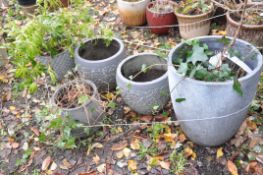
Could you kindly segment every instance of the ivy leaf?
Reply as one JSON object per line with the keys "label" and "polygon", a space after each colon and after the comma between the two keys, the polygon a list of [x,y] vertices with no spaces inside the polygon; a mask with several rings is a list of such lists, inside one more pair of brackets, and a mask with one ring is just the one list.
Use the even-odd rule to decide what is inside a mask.
{"label": "ivy leaf", "polygon": [[146,64],[142,64],[141,69],[142,72],[145,73],[147,72],[147,65]]}
{"label": "ivy leaf", "polygon": [[187,63],[181,63],[177,71],[178,73],[183,75],[184,77],[186,75],[188,68],[188,67]]}
{"label": "ivy leaf", "polygon": [[193,51],[192,55],[188,58],[187,57],[187,62],[193,62],[191,63],[196,64],[196,62],[201,61],[199,62],[204,62],[208,60],[208,57],[205,52],[205,48],[203,47],[198,46],[200,45],[194,45],[193,47]]}
{"label": "ivy leaf", "polygon": [[237,77],[234,77],[234,81],[233,88],[240,96],[243,96],[243,93],[240,82],[239,82]]}
{"label": "ivy leaf", "polygon": [[231,40],[230,39],[225,37],[224,35],[222,38],[218,39],[218,42],[223,43],[225,45],[229,45]]}
{"label": "ivy leaf", "polygon": [[180,103],[186,100],[185,98],[177,98],[176,101],[178,103]]}

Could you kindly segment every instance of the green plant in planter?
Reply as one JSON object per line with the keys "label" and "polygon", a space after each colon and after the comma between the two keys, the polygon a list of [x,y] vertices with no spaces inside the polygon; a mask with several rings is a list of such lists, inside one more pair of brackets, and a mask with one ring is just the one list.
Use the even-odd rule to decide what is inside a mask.
{"label": "green plant in planter", "polygon": [[35,80],[44,73],[48,71],[52,78],[54,76],[50,68],[35,61],[35,58],[39,56],[48,56],[53,57],[64,51],[68,51],[73,54],[74,47],[84,38],[89,38],[102,37],[107,38],[110,42],[110,37],[112,34],[111,30],[107,28],[100,28],[98,32],[95,32],[95,27],[92,19],[86,7],[80,8],[76,9],[70,9],[62,8],[54,12],[45,14],[41,14],[31,19],[29,19],[21,26],[17,25],[17,21],[10,21],[6,26],[5,30],[7,34],[7,46],[12,63],[14,64],[16,69],[15,76],[20,79],[20,83],[15,87],[19,90],[28,89],[31,93],[37,90],[37,86]]}
{"label": "green plant in planter", "polygon": [[[209,56],[210,57],[217,54],[213,51],[209,50],[208,46],[202,43],[198,40],[189,40],[191,41],[186,41],[186,45],[183,47],[179,53],[178,58],[174,60],[174,64],[177,68],[177,72],[185,76],[198,80],[202,81],[217,82],[221,82],[230,80],[234,80],[233,89],[242,96],[243,94],[240,83],[238,82],[238,78],[244,76],[245,72],[240,68],[238,68],[235,64],[223,57],[222,59],[223,61],[217,66],[211,64]],[[232,48],[227,50],[231,57],[232,56],[238,56],[241,60],[240,53]],[[227,45],[229,44],[229,40],[224,37],[218,41]]]}
{"label": "green plant in planter", "polygon": [[188,15],[196,15],[205,13],[209,11],[210,10],[210,6],[211,2],[210,0],[184,0],[186,1],[181,1],[179,6],[177,10],[178,13]]}

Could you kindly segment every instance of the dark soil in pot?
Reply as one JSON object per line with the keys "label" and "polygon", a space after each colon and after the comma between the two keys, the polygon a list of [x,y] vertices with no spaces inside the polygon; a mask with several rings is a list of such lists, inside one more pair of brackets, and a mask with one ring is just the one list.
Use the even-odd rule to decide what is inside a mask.
{"label": "dark soil in pot", "polygon": [[91,40],[85,43],[84,44],[79,50],[79,55],[83,58],[87,60],[91,60],[93,61],[106,59],[112,56],[118,52],[120,48],[120,46],[117,41],[113,40],[111,42],[109,46],[108,47],[105,43],[105,40],[101,39],[96,39],[98,40]]}
{"label": "dark soil in pot", "polygon": [[27,5],[25,6],[29,5],[33,5],[36,4],[36,0],[18,0],[19,5]]}
{"label": "dark soil in pot", "polygon": [[80,106],[84,103],[89,100],[93,93],[93,91],[92,87],[87,84],[83,84],[72,84],[60,90],[60,91],[55,98],[55,101],[58,106],[58,107],[63,108],[71,109]]}
{"label": "dark soil in pot", "polygon": [[[132,79],[132,80],[136,82],[142,82],[151,81],[160,77],[166,73],[166,71],[165,70],[152,69],[148,70],[144,73],[145,72],[138,72],[140,73],[136,72],[131,75],[136,75],[137,73],[139,74]],[[128,77],[126,76],[124,77],[128,78],[129,76]]]}

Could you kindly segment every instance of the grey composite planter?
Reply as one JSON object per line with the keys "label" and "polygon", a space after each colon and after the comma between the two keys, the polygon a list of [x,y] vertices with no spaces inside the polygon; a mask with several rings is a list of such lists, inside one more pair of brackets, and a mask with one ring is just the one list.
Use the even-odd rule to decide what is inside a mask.
{"label": "grey composite planter", "polygon": [[60,81],[62,80],[68,71],[72,70],[75,66],[74,59],[71,57],[69,52],[67,51],[65,51],[57,55],[53,58],[46,56],[41,56],[36,58],[36,60],[40,62],[45,65],[50,65],[51,67],[54,71],[56,75],[57,80]]}
{"label": "grey composite planter", "polygon": [[[99,91],[106,91],[111,90],[116,88],[116,81],[115,76],[117,67],[121,60],[125,58],[125,51],[123,42],[117,38],[113,38],[111,45],[107,47],[100,43],[104,39],[98,38],[100,39],[88,39],[83,42],[83,44],[78,46],[75,50],[75,61],[76,65],[81,77],[85,79],[88,79],[94,82],[97,87]],[[99,40],[98,44],[95,40]]]}
{"label": "grey composite planter", "polygon": [[[58,88],[57,89],[53,95],[51,101],[53,105],[62,110],[62,115],[65,116],[70,116],[74,119],[78,121],[82,122],[86,124],[91,125],[97,124],[102,121],[103,116],[104,112],[102,107],[100,104],[100,98],[96,87],[94,83],[88,80],[75,80],[67,83],[63,85]],[[88,101],[84,104],[80,106],[73,108],[63,108],[59,106],[58,105],[56,101],[57,98],[60,93],[64,93],[62,92],[71,85],[76,83],[80,84],[84,83],[91,87],[93,93]]]}
{"label": "grey composite planter", "polygon": [[[177,58],[177,54],[184,44],[182,43],[172,49],[169,55],[168,66],[168,74],[171,97],[175,113],[178,120],[196,120],[194,121],[190,121],[180,122],[181,127],[188,137],[194,142],[201,145],[210,146],[214,146],[222,144],[231,138],[235,134],[246,117],[249,106],[255,95],[262,68],[262,56],[258,50],[252,45],[242,40],[237,39],[234,49],[237,49],[242,55],[247,56],[245,63],[254,71],[239,79],[244,94],[241,97],[237,92],[233,90],[233,81],[219,82],[208,82],[200,81],[184,77],[178,73],[172,64],[173,60]],[[222,50],[223,44],[218,42],[219,36],[205,36],[203,37],[195,38],[207,44],[211,50]],[[177,98],[185,98],[186,100],[180,103],[175,102]]]}
{"label": "grey composite planter", "polygon": [[[118,65],[116,77],[118,87],[120,90],[121,95],[125,103],[130,106],[133,110],[141,114],[152,114],[154,106],[159,106],[159,109],[161,109],[165,106],[169,99],[169,91],[167,73],[167,65],[166,60],[163,59],[154,54],[147,53],[143,53],[128,57],[125,59]],[[157,64],[161,64],[153,68],[160,72],[164,72],[163,74],[149,81],[143,81],[137,82],[139,81],[130,80],[128,77],[137,73],[140,72],[143,64],[147,66]]]}

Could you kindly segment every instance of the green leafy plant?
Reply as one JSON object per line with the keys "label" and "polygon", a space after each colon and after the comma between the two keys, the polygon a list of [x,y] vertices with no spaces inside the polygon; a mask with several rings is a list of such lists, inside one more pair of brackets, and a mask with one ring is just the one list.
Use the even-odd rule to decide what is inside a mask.
{"label": "green leafy plant", "polygon": [[[198,80],[203,81],[216,82],[220,82],[224,81],[233,80],[233,88],[236,92],[242,96],[243,94],[242,90],[241,85],[238,80],[239,77],[241,77],[235,67],[231,64],[225,59],[223,60],[221,65],[217,66],[213,65],[209,62],[209,57],[217,54],[209,49],[207,45],[202,43],[198,40],[188,40],[180,51],[179,50],[178,58],[173,60],[176,68],[177,66],[177,72],[185,76]],[[229,50],[230,55],[237,55],[239,54],[237,50],[233,50],[231,47]],[[229,44],[229,40],[225,37],[218,41],[224,43],[225,45]],[[177,99],[176,102],[181,102],[186,99]]]}
{"label": "green leafy plant", "polygon": [[50,75],[52,82],[55,82],[55,77],[54,72],[51,71],[50,68],[36,62],[35,58],[39,56],[45,56],[54,57],[58,54],[64,51],[69,51],[72,55],[75,46],[85,38],[89,38],[104,37],[108,45],[114,33],[108,27],[99,27],[98,32],[95,32],[95,26],[87,8],[83,7],[73,8],[69,10],[65,8],[60,9],[51,13],[41,14],[31,19],[26,20],[22,26],[17,25],[17,21],[10,20],[6,25],[5,31],[7,34],[7,46],[12,63],[14,64],[16,69],[15,73],[15,77],[20,79],[19,83],[16,87],[17,90],[29,89],[31,93],[35,92],[37,89],[35,82],[36,79],[46,72]]}
{"label": "green leafy plant", "polygon": [[187,15],[196,15],[206,13],[211,9],[211,1],[209,0],[184,0],[186,1],[181,1],[177,9],[175,10],[179,13]]}
{"label": "green leafy plant", "polygon": [[184,169],[187,162],[186,158],[184,157],[183,152],[178,153],[176,150],[174,150],[169,157],[171,169],[171,173],[178,174],[182,173]]}

